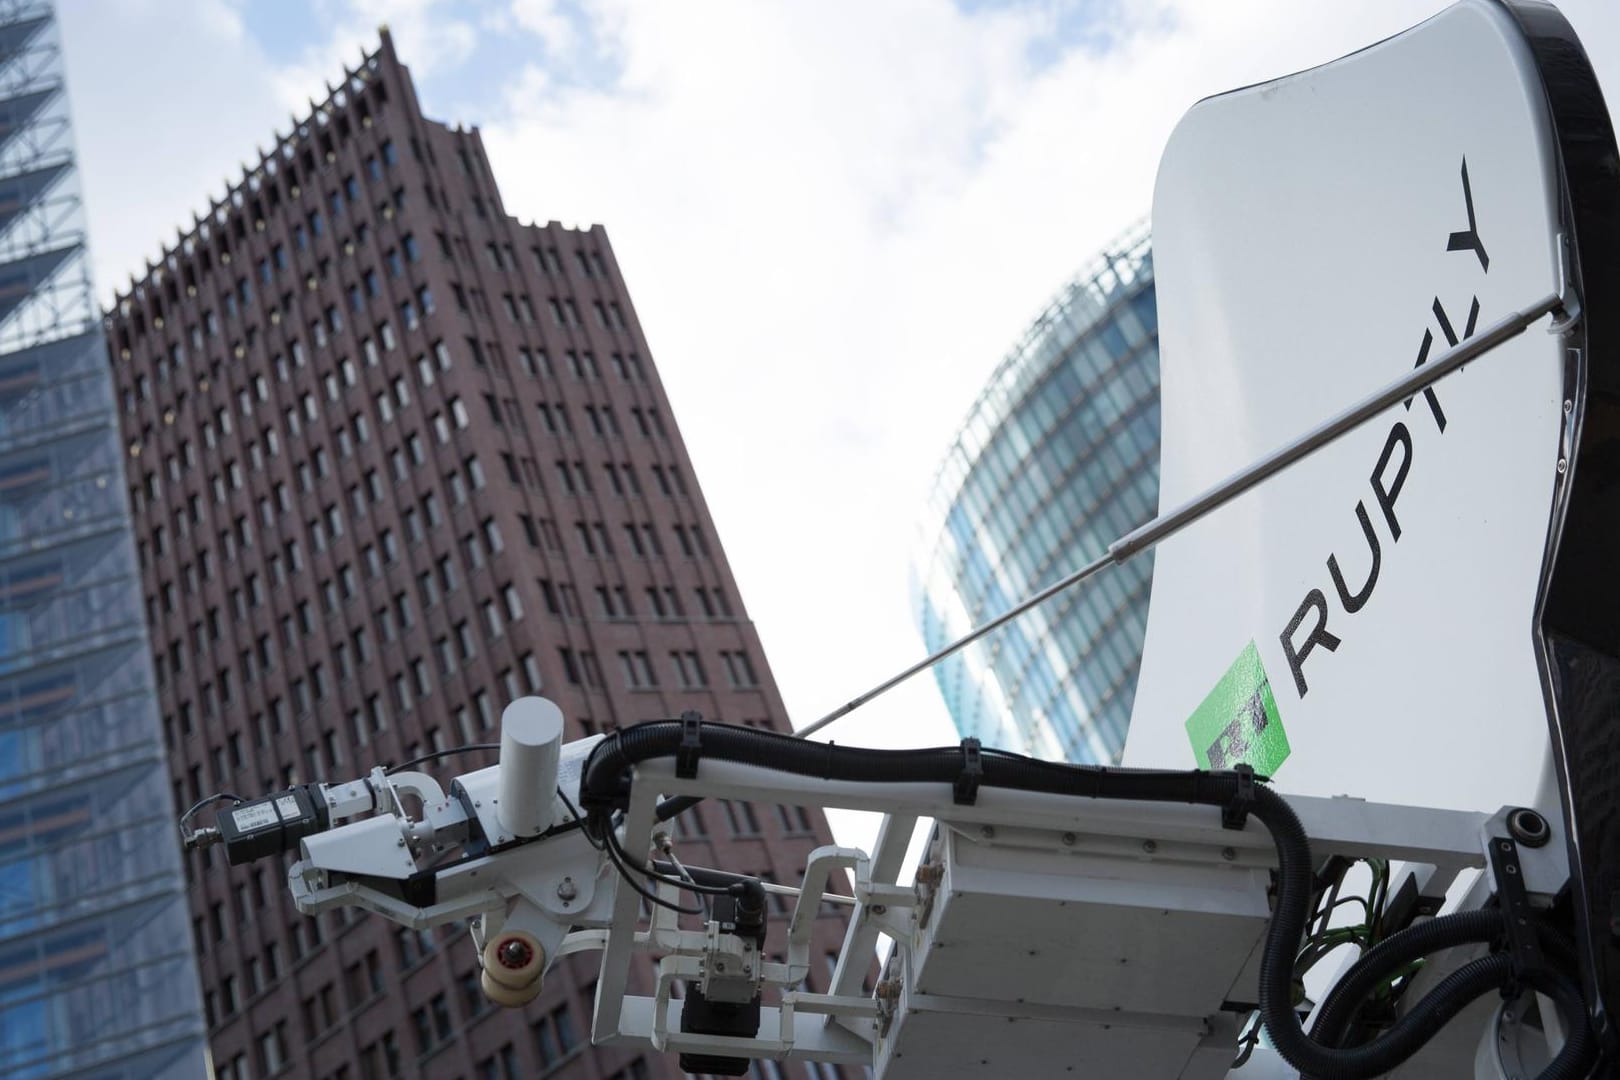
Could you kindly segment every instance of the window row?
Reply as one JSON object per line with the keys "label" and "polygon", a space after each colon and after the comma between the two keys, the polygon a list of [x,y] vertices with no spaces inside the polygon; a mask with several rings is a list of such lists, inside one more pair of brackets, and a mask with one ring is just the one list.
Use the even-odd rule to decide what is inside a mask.
{"label": "window row", "polygon": [[[314,345],[326,345],[327,334],[343,331],[343,312],[338,305],[317,301],[307,310],[298,293],[316,293],[321,285],[332,281],[340,266],[333,255],[311,256],[312,269],[275,294],[276,281],[298,274],[284,244],[276,242],[258,260],[254,271],[237,277],[218,294],[218,308],[206,307],[174,337],[153,344],[154,373],[159,384],[179,376],[193,354],[200,357],[209,347],[208,340],[223,337],[226,326],[245,319],[240,334],[229,341],[229,353],[239,360],[258,344],[261,322],[251,316],[256,294],[262,293],[268,325],[297,328],[307,323]],[[367,264],[354,277],[334,282],[352,314],[368,309],[384,292],[375,264]],[[394,240],[376,236],[384,269],[390,278],[404,278],[406,264],[421,261],[420,246],[413,233],[407,231]],[[290,241],[296,253],[313,253],[313,240],[324,237],[328,230],[318,209],[291,226]],[[355,259],[360,248],[369,248],[375,235],[369,222],[359,220],[350,234],[334,242],[331,248],[339,259]],[[125,407],[148,399],[153,388],[144,373],[136,373],[126,389]],[[403,291],[425,315],[435,310],[430,292],[421,284],[407,284]],[[379,215],[390,220],[404,204],[405,188],[397,186],[379,207]],[[222,363],[217,357],[209,363],[208,374],[218,379]],[[132,350],[120,331],[120,358],[128,359]],[[152,320],[156,332],[167,328],[160,315]],[[408,320],[414,326],[414,310]]]}
{"label": "window row", "polygon": [[[648,650],[620,650],[617,655],[625,686],[631,689],[650,689],[660,685],[658,674]],[[668,653],[669,668],[674,674],[676,685],[684,690],[709,686],[706,670],[697,650],[673,650]],[[758,685],[757,675],[748,654],[742,650],[720,650],[718,654],[725,672],[728,685],[734,688],[752,688]]]}
{"label": "window row", "polygon": [[[379,113],[386,107],[387,91],[383,82],[370,79],[375,70],[370,65],[339,89],[252,171],[198,223],[197,229],[164,257],[149,279],[117,304],[121,345],[145,333],[148,319],[160,327],[165,305],[179,306],[181,287],[194,296],[199,280],[213,273],[215,265],[230,266],[233,245],[246,245],[250,231],[262,232],[265,220],[282,208],[283,201],[304,205],[303,183],[319,184],[317,178],[336,162],[339,145],[350,146],[356,128],[371,129],[374,106]],[[398,153],[391,139],[353,149],[354,154],[365,154],[363,170],[369,182],[383,184],[385,171],[398,163]],[[328,202],[352,202],[360,199],[360,181],[351,173],[326,194]],[[318,188],[311,187],[310,201],[318,201]]]}

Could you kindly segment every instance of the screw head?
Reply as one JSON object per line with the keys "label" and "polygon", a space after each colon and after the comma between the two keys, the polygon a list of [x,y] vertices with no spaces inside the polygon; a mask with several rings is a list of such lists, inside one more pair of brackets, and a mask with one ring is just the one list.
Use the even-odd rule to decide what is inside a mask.
{"label": "screw head", "polygon": [[1073,846],[1077,841],[1077,835],[1073,832],[1064,832],[1061,837],[1061,841],[1064,846]]}
{"label": "screw head", "polygon": [[574,899],[577,895],[577,888],[570,877],[565,877],[558,885],[556,891],[558,897],[566,902]]}
{"label": "screw head", "polygon": [[1152,854],[1156,852],[1158,846],[1155,840],[1150,839],[1144,841],[1142,845],[1142,850],[1148,854]]}
{"label": "screw head", "polygon": [[994,827],[989,825],[981,826],[981,836],[986,839],[991,839],[995,837],[996,831]]}
{"label": "screw head", "polygon": [[1235,849],[1231,847],[1224,847],[1221,852],[1221,857],[1226,861],[1235,861],[1236,855]]}
{"label": "screw head", "polygon": [[530,962],[533,957],[533,951],[526,942],[514,938],[502,942],[497,949],[497,956],[502,965],[511,968],[519,968]]}

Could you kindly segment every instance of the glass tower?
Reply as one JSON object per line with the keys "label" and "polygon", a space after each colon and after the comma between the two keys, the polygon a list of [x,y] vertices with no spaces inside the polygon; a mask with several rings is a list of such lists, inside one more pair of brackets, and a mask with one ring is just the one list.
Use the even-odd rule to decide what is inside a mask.
{"label": "glass tower", "polygon": [[[929,650],[940,647],[1101,555],[1111,541],[1152,517],[1157,506],[1159,427],[1157,327],[1149,233],[1145,223],[1135,227],[1063,288],[1004,359],[977,400],[938,472],[921,529],[924,543],[914,574],[917,616]],[[1115,762],[1124,747],[1145,631],[1152,566],[1149,554],[1068,591],[935,666],[936,678],[958,730],[991,746],[1079,762]]]}
{"label": "glass tower", "polygon": [[202,1077],[207,1071],[205,1032],[155,699],[123,471],[113,383],[93,296],[58,30],[48,1],[0,2],[0,1075],[8,1077]]}

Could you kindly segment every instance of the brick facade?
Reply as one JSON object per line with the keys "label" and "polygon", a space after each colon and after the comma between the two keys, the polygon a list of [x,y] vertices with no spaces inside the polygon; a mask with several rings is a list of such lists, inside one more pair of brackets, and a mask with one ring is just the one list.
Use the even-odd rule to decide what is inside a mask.
{"label": "brick facade", "polygon": [[[427,121],[385,31],[380,48],[162,255],[106,316],[176,807],[223,789],[246,797],[298,781],[346,778],[436,748],[491,741],[504,703],[536,689],[560,703],[573,736],[697,708],[706,717],[785,730],[786,713],[741,600],[604,229],[524,225],[506,215],[478,134]],[[677,1074],[672,1057],[587,1046],[595,957],[567,962],[521,1013],[488,1007],[477,989],[475,953],[464,927],[414,934],[370,916],[304,918],[293,909],[278,865],[230,868],[217,853],[189,858],[192,910],[216,1066],[221,1076],[630,1078]],[[794,881],[812,848],[831,841],[822,815],[706,803],[684,825],[683,860]],[[491,761],[486,753],[434,766],[444,778]],[[824,917],[821,947],[837,950],[844,921]],[[771,1075],[834,1075],[795,1064]]]}

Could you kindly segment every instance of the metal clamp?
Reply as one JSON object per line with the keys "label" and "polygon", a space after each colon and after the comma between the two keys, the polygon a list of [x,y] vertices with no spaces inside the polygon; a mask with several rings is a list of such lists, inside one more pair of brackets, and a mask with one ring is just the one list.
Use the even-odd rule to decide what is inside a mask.
{"label": "metal clamp", "polygon": [[974,805],[983,775],[983,766],[980,739],[968,737],[961,740],[962,770],[953,785],[953,802],[958,805]]}
{"label": "metal clamp", "polygon": [[675,769],[677,777],[681,779],[696,779],[702,749],[701,734],[702,718],[698,712],[689,710],[682,713],[681,718],[682,730],[680,743],[677,749]]}
{"label": "metal clamp", "polygon": [[1237,780],[1237,789],[1231,800],[1222,809],[1222,828],[1241,832],[1245,828],[1250,810],[1255,800],[1255,773],[1253,767],[1246,763],[1240,763],[1232,770]]}

